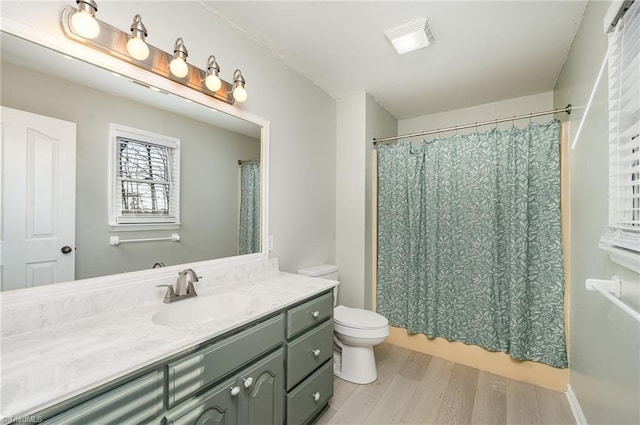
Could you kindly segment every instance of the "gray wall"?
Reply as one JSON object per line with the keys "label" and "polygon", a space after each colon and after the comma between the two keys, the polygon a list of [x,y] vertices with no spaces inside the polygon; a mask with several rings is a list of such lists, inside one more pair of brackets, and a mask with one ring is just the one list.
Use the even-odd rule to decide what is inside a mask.
{"label": "gray wall", "polygon": [[397,121],[369,95],[363,92],[337,100],[337,188],[336,222],[337,226],[336,259],[339,270],[340,287],[338,300],[340,304],[352,307],[373,309],[373,268],[375,264],[375,258],[373,250],[373,214],[376,207],[373,203],[373,138],[395,135]]}
{"label": "gray wall", "polygon": [[[488,121],[500,118],[526,114],[533,112],[549,110],[553,108],[553,92],[549,91],[533,95],[515,98],[459,109],[397,121],[399,134],[406,134],[467,124],[475,122]],[[547,122],[553,117],[547,116],[542,116],[532,119],[537,122]],[[475,128],[458,130],[461,135],[474,132]],[[499,128],[507,128],[513,125],[510,121],[498,125]],[[528,120],[521,120],[516,122],[516,126],[524,126],[528,124]],[[452,136],[456,132],[442,132],[440,136]],[[491,126],[479,127],[480,131],[490,130]],[[426,135],[426,139],[434,138],[438,135]],[[419,137],[413,137],[414,142],[422,139]]]}
{"label": "gray wall", "polygon": [[[271,125],[269,229],[274,236],[275,250],[269,255],[279,258],[281,270],[295,272],[300,266],[335,261],[335,172],[336,108],[334,100],[311,82],[285,65],[246,37],[244,33],[213,13],[207,11],[197,2],[106,2],[100,5],[99,16],[103,20],[126,31],[134,13],[140,13],[149,32],[148,42],[167,51],[171,50],[177,37],[183,37],[189,50],[189,60],[203,68],[209,54],[215,54],[222,68],[221,76],[228,81],[232,78],[233,70],[240,67],[247,82],[248,100],[237,107],[268,119]],[[2,1],[2,13],[62,38],[59,22],[60,13],[69,1],[35,2]]]}
{"label": "gray wall", "polygon": [[374,234],[375,234],[378,226],[374,226],[373,218],[378,205],[373,203],[374,199],[374,193],[377,189],[374,185],[374,175],[377,171],[373,165],[373,156],[374,146],[372,142],[373,138],[382,138],[396,135],[397,121],[387,110],[382,107],[369,95],[366,96],[366,127],[364,144],[365,152],[365,244],[364,258],[365,260],[364,269],[364,308],[373,310],[373,293],[374,289],[373,274],[374,268],[377,267],[377,253],[373,249]]}
{"label": "gray wall", "polygon": [[[236,255],[238,248],[238,159],[255,159],[260,157],[260,141],[252,138],[158,109],[14,65],[4,61],[2,65],[2,105],[72,122],[77,123],[76,222],[76,279],[149,268],[157,260],[169,265]],[[138,232],[110,232],[108,226],[109,130],[110,122],[181,139],[181,225],[179,229]],[[108,244],[109,236],[118,235],[123,239],[165,236],[177,231],[181,237],[180,243],[162,242],[131,243],[113,247]]]}
{"label": "gray wall", "polygon": [[[636,424],[640,422],[640,325],[599,295],[585,290],[585,280],[589,278],[609,279],[615,273],[623,279],[623,300],[638,308],[640,284],[639,275],[612,263],[605,252],[597,247],[607,221],[608,199],[608,140],[606,72],[596,93],[576,148],[570,151],[571,218],[570,239],[570,329],[569,350],[570,384],[589,424]],[[590,2],[555,88],[554,101],[556,107],[562,107],[571,102],[575,109],[569,117],[572,141],[575,135],[607,48],[607,38],[603,31],[603,20],[609,2]]]}
{"label": "gray wall", "polygon": [[355,308],[364,308],[365,274],[365,192],[366,158],[365,154],[366,122],[366,93],[359,93],[337,100],[336,178],[336,263],[339,268],[340,284],[338,298],[339,304]]}

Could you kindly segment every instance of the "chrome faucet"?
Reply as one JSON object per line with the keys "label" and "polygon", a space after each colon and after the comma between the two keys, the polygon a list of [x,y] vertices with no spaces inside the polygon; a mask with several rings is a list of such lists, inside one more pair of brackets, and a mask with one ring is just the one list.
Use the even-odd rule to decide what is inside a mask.
{"label": "chrome faucet", "polygon": [[175,286],[175,290],[172,285],[157,285],[157,287],[167,287],[167,291],[163,300],[164,303],[169,303],[180,300],[197,296],[197,293],[193,284],[199,281],[199,278],[193,269],[188,268],[179,273]]}
{"label": "chrome faucet", "polygon": [[[199,278],[193,269],[189,268],[179,273],[178,278],[176,284],[176,292],[178,296],[183,296],[188,295],[197,296],[193,284],[199,281]],[[189,280],[186,278],[188,277],[192,278]]]}

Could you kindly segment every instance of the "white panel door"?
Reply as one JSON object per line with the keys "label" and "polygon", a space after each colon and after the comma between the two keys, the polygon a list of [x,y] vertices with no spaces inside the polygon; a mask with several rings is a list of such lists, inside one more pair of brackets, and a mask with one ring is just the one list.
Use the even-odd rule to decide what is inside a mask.
{"label": "white panel door", "polygon": [[9,290],[74,280],[75,258],[75,166],[76,124],[14,109],[1,107],[1,169],[2,189],[1,227],[0,286],[2,290]]}

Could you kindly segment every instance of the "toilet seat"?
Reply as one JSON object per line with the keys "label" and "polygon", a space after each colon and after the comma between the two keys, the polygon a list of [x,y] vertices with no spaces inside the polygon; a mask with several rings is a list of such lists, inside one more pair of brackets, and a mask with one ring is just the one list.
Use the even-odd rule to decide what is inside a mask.
{"label": "toilet seat", "polygon": [[388,326],[388,320],[383,316],[374,312],[362,309],[345,307],[340,305],[334,308],[334,322],[343,326],[356,329],[369,330],[376,330]]}
{"label": "toilet seat", "polygon": [[388,324],[388,320],[383,316],[377,313],[361,309],[345,307],[346,306],[338,306],[334,308],[334,331],[339,334],[351,337],[365,339],[371,339],[384,338],[389,335]]}

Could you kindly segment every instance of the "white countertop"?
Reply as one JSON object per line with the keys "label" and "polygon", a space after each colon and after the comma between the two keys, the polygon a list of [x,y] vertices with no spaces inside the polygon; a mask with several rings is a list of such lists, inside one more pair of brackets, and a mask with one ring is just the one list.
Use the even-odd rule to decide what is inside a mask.
{"label": "white countertop", "polygon": [[156,312],[179,303],[189,303],[189,299],[166,305],[161,300],[131,308],[8,337],[1,340],[0,418],[21,417],[32,414],[177,353],[335,286],[338,282],[279,272],[251,280],[222,284],[200,293],[196,300],[208,296],[219,298],[231,293],[235,299],[240,293],[250,301],[237,308],[226,306],[227,315],[192,327],[170,327],[154,324],[151,319]]}

